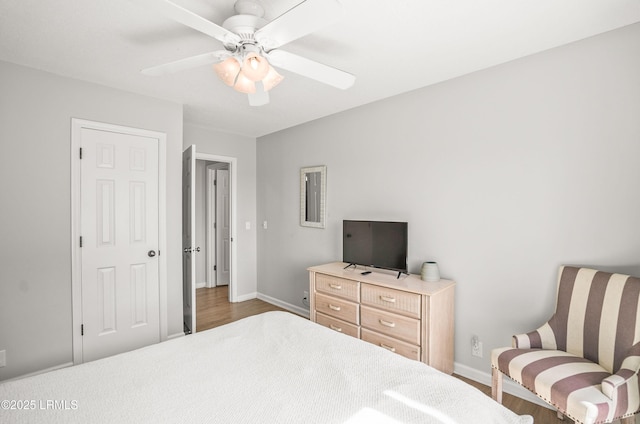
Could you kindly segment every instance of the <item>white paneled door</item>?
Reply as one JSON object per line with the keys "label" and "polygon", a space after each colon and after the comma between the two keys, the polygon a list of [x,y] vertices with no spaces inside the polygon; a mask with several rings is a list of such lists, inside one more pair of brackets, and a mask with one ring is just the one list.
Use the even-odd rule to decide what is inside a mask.
{"label": "white paneled door", "polygon": [[159,147],[157,139],[124,133],[87,128],[82,128],[80,133],[82,153],[80,169],[81,236],[82,338],[82,353],[84,362],[131,350],[160,341],[159,296],[159,168]]}
{"label": "white paneled door", "polygon": [[200,248],[195,246],[195,208],[196,184],[195,180],[196,166],[196,146],[192,145],[183,152],[182,181],[182,186],[183,196],[182,209],[183,215],[182,219],[183,225],[182,231],[183,253],[183,315],[185,331],[188,333],[196,333],[196,294],[195,290],[196,258],[195,254],[200,251]]}
{"label": "white paneled door", "polygon": [[228,285],[230,280],[230,179],[228,170],[216,170],[216,216],[217,214],[216,225],[217,234],[216,241],[217,270],[216,285]]}

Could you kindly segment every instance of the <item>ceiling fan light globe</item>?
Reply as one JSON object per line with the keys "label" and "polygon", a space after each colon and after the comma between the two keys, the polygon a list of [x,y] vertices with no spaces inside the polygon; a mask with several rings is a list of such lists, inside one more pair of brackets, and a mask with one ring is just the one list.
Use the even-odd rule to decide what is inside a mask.
{"label": "ceiling fan light globe", "polygon": [[240,71],[237,77],[236,84],[235,82],[234,88],[236,91],[247,94],[252,94],[256,92],[255,82],[245,76],[243,71]]}
{"label": "ceiling fan light globe", "polygon": [[230,57],[222,62],[213,65],[214,70],[218,76],[226,85],[230,86],[234,86],[235,81],[237,76],[240,71],[240,64],[234,57]]}
{"label": "ceiling fan light globe", "polygon": [[264,87],[264,91],[269,91],[280,83],[285,77],[281,75],[271,66],[270,66],[267,74],[262,81]]}
{"label": "ceiling fan light globe", "polygon": [[242,73],[249,79],[255,82],[262,80],[266,76],[269,71],[270,66],[267,60],[263,57],[254,52],[249,52],[251,53],[247,54],[243,62]]}

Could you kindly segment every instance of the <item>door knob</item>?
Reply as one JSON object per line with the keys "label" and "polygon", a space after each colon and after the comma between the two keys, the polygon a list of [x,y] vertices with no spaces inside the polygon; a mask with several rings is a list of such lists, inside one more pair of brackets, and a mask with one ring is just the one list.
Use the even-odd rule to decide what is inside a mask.
{"label": "door knob", "polygon": [[200,252],[201,248],[200,247],[196,247],[194,250],[194,251],[199,252]]}
{"label": "door knob", "polygon": [[191,253],[192,251],[192,249],[190,248],[184,248],[184,253]]}
{"label": "door knob", "polygon": [[154,250],[150,250],[148,253],[149,258],[150,257],[154,257],[156,256],[156,252]]}

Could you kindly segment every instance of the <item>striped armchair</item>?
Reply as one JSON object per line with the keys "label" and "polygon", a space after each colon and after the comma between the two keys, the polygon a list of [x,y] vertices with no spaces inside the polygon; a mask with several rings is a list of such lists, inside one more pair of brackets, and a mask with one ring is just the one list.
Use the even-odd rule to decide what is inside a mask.
{"label": "striped armchair", "polygon": [[565,266],[560,268],[558,280],[556,311],[549,321],[533,332],[512,336],[513,347],[493,349],[491,356],[493,377],[492,394],[494,399],[501,403],[502,393],[502,375],[505,374],[557,409],[560,418],[566,415],[579,424],[608,423],[618,419],[626,424],[635,423],[634,415],[640,411],[639,377],[640,361],[640,279],[626,275],[606,273],[590,269]]}

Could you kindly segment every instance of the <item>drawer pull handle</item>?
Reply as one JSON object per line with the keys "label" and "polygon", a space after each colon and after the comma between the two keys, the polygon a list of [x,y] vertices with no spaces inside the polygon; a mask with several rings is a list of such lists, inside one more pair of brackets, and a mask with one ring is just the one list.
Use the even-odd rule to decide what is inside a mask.
{"label": "drawer pull handle", "polygon": [[388,296],[380,295],[380,299],[383,301],[387,302],[394,303],[396,302],[396,298]]}
{"label": "drawer pull handle", "polygon": [[341,290],[342,288],[343,287],[339,284],[329,284],[330,288],[338,290]]}
{"label": "drawer pull handle", "polygon": [[334,326],[335,325],[330,325],[330,328],[338,332],[342,332],[342,328]]}
{"label": "drawer pull handle", "polygon": [[396,324],[394,322],[386,321],[382,319],[379,319],[379,323],[384,326],[391,328],[394,328]]}
{"label": "drawer pull handle", "polygon": [[383,343],[380,343],[380,346],[392,352],[394,352],[397,350],[394,347],[387,345]]}
{"label": "drawer pull handle", "polygon": [[340,311],[341,309],[341,307],[339,306],[334,306],[336,305],[328,304],[329,308],[335,311]]}

